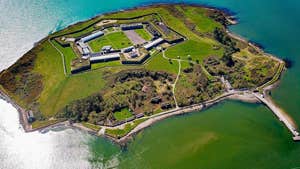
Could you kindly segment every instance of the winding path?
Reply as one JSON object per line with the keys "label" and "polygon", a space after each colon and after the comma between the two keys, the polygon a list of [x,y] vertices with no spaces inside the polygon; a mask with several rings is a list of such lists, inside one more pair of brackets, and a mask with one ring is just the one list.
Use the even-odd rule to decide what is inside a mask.
{"label": "winding path", "polygon": [[176,86],[177,83],[181,73],[181,61],[183,60],[179,59],[172,59],[165,56],[165,52],[166,51],[162,50],[162,55],[164,59],[169,60],[169,59],[175,61],[177,61],[179,65],[177,76],[173,84],[172,85],[173,88],[172,89],[173,96],[176,107],[177,110],[179,108],[175,94]]}

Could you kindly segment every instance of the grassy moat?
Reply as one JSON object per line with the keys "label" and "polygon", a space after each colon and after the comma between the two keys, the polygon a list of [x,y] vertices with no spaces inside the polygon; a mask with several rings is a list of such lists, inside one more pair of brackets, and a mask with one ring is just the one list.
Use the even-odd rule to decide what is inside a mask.
{"label": "grassy moat", "polygon": [[[259,86],[269,85],[277,80],[284,66],[281,62],[266,54],[259,49],[231,36],[227,33],[226,28],[230,23],[226,14],[218,10],[186,5],[161,5],[133,9],[129,10],[101,15],[87,21],[81,22],[46,37],[8,69],[1,72],[0,77],[1,90],[12,98],[19,105],[28,112],[32,112],[34,119],[32,125],[33,129],[40,128],[59,122],[69,120],[96,131],[102,130],[102,126],[110,127],[124,124],[120,129],[105,129],[108,136],[119,138],[125,135],[150,116],[179,107],[188,106],[210,100],[224,93],[228,88],[222,77],[234,89],[260,90]],[[81,52],[76,43],[80,39],[99,30],[105,32],[104,36],[91,40],[88,44],[90,49],[94,52],[99,52],[105,46],[109,45],[115,50],[120,50],[130,46],[137,48],[141,56],[128,59],[126,55],[122,53],[119,60],[91,63],[81,58]],[[164,42],[148,50],[141,44],[134,42],[127,33],[119,28],[121,24],[132,24],[135,23],[143,23],[143,28],[137,29],[130,33],[146,44],[155,39],[155,31]],[[89,69],[72,74],[74,63],[81,65],[88,62]],[[134,60],[134,64],[126,64],[128,60]]]}

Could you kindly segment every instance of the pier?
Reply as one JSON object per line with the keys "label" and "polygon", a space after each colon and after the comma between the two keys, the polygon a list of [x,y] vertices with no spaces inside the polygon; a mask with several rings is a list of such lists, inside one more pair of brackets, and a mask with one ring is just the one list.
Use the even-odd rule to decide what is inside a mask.
{"label": "pier", "polygon": [[278,107],[276,105],[272,100],[264,97],[264,95],[258,93],[254,93],[254,96],[267,106],[279,119],[288,129],[292,134],[293,136],[293,140],[296,141],[300,141],[300,137],[299,133],[296,128],[294,124],[288,117],[284,111]]}

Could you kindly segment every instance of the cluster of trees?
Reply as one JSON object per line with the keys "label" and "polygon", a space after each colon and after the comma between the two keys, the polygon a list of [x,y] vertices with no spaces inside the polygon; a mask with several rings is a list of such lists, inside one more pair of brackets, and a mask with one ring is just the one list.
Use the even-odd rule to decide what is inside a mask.
{"label": "cluster of trees", "polygon": [[[31,72],[34,66],[34,60],[36,59],[36,55],[35,53],[37,49],[33,49],[28,52],[22,57],[14,64],[8,69],[2,72],[1,71],[0,79],[0,83],[4,88],[12,93],[23,96],[26,96],[21,92],[25,90],[24,88],[27,84],[26,77],[29,76],[34,77],[32,76],[33,72]],[[25,91],[28,93],[31,91]]]}
{"label": "cluster of trees", "polygon": [[96,94],[86,98],[74,101],[68,105],[59,113],[57,115],[58,118],[66,118],[76,122],[88,121],[92,123],[103,122],[104,124],[104,121],[108,115],[104,110],[103,112],[104,104],[103,99],[101,95],[100,94]]}
{"label": "cluster of trees", "polygon": [[199,65],[193,65],[195,66],[184,69],[184,73],[182,77],[179,81],[177,85],[177,90],[181,90],[178,92],[176,94],[177,101],[179,106],[187,106],[193,104],[202,102],[202,101],[210,99],[222,91],[222,84],[218,81],[212,81],[208,79],[201,66]]}
{"label": "cluster of trees", "polygon": [[123,83],[123,82],[131,80],[135,78],[139,78],[148,77],[152,78],[154,80],[159,80],[163,82],[167,79],[168,80],[171,82],[173,81],[173,77],[169,74],[165,72],[156,72],[140,69],[142,70],[133,70],[122,72],[119,74],[118,75],[115,81],[115,82],[119,82]]}
{"label": "cluster of trees", "polygon": [[288,58],[284,58],[283,60],[285,63],[286,68],[291,68],[293,65],[293,61]]}
{"label": "cluster of trees", "polygon": [[215,10],[208,10],[208,16],[213,19],[217,22],[221,23],[223,26],[226,26],[230,24],[226,18],[225,14],[221,11]]}
{"label": "cluster of trees", "polygon": [[[227,65],[223,62],[222,62],[220,58],[211,56],[211,57],[206,58],[204,61],[205,68],[207,69],[210,74],[219,76],[221,75],[226,77],[234,88],[240,89],[245,88],[252,88],[263,84],[271,79],[276,71],[276,66],[274,62],[270,59],[261,57],[259,58],[252,59],[247,61],[247,64],[245,61],[237,59],[235,62],[234,66],[230,67],[226,66]],[[252,65],[250,66],[245,66],[247,65]]]}
{"label": "cluster of trees", "polygon": [[222,59],[224,61],[228,67],[230,67],[234,66],[234,62],[232,58],[232,54],[238,52],[239,50],[240,49],[236,47],[236,42],[229,37],[224,30],[220,28],[216,28],[213,33],[214,33],[214,38],[218,41],[225,46],[225,50]]}
{"label": "cluster of trees", "polygon": [[[171,88],[169,87],[167,91],[159,94],[154,83],[155,80],[161,81],[162,83],[166,83],[168,79],[173,80],[173,78],[168,73],[160,72],[153,72],[141,69],[141,70],[122,71],[114,76],[110,77],[113,83],[112,83],[111,87],[107,88],[106,90],[88,97],[73,102],[69,104],[62,110],[57,114],[56,118],[64,118],[69,119],[74,122],[89,122],[95,124],[104,124],[109,125],[117,121],[114,118],[113,113],[122,109],[126,107],[131,109],[137,111],[137,113],[149,112],[152,110],[151,103],[151,98],[158,96],[162,98],[172,98]],[[147,92],[143,92],[142,88],[147,85]],[[146,110],[147,107],[150,110]]]}

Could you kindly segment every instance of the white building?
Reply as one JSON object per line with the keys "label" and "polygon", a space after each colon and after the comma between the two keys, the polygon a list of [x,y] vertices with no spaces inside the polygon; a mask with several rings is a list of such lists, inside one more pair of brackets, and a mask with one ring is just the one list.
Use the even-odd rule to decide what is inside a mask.
{"label": "white building", "polygon": [[80,41],[85,43],[86,42],[87,42],[96,38],[104,35],[104,32],[100,31],[99,31],[95,33],[94,33],[80,39]]}
{"label": "white building", "polygon": [[120,54],[118,53],[109,53],[111,54],[99,55],[101,54],[97,55],[99,56],[95,55],[92,57],[90,57],[90,62],[94,63],[97,62],[107,61],[114,60],[119,60],[120,58]]}
{"label": "white building", "polygon": [[123,52],[125,53],[130,52],[134,49],[134,46],[128,46],[130,47],[123,48],[122,51]]}
{"label": "white building", "polygon": [[101,50],[104,52],[108,52],[112,50],[112,46],[108,45],[107,46],[103,46]]}
{"label": "white building", "polygon": [[149,50],[154,47],[158,45],[164,41],[164,39],[163,38],[159,38],[155,40],[150,42],[145,45],[144,46],[145,49]]}

